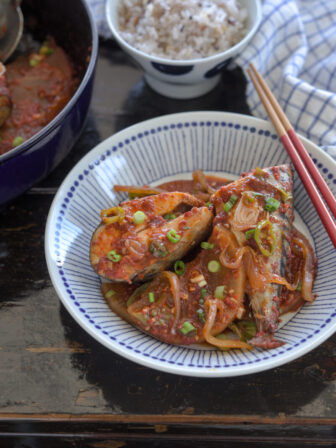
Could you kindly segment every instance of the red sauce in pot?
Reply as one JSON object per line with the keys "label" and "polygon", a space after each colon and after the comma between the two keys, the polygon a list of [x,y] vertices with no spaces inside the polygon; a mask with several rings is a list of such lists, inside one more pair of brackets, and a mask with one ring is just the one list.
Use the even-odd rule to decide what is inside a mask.
{"label": "red sauce in pot", "polygon": [[12,109],[11,114],[0,129],[0,154],[4,154],[15,146],[14,141],[19,136],[21,141],[27,140],[43,128],[59,113],[71,98],[78,83],[70,60],[63,50],[50,39],[47,44],[51,54],[47,55],[34,66],[31,62],[32,55],[20,55],[12,62],[6,66],[6,78],[7,86],[12,103]]}

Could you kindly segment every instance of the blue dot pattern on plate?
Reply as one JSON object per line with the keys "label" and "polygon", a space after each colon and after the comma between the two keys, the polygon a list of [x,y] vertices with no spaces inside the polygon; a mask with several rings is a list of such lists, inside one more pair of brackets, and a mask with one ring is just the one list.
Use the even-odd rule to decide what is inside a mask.
{"label": "blue dot pattern on plate", "polygon": [[[266,370],[275,359],[280,365],[284,356],[291,352],[295,360],[295,354],[335,323],[336,259],[335,251],[313,207],[305,205],[310,201],[301,183],[296,176],[294,187],[295,207],[312,236],[319,265],[319,273],[316,278],[314,292],[319,295],[315,303],[306,305],[285,325],[275,335],[286,343],[283,347],[265,351],[258,349],[251,351],[236,350],[224,352],[213,349],[179,347],[163,343],[145,334],[127,323],[110,311],[100,293],[100,280],[90,267],[89,258],[89,246],[92,233],[99,223],[99,211],[117,204],[123,198],[111,190],[114,184],[135,184],[154,183],[164,178],[189,173],[201,167],[205,171],[237,175],[256,166],[263,167],[288,162],[287,156],[275,135],[266,124],[240,125],[239,120],[207,119],[200,120],[196,117],[186,121],[181,118],[175,121],[169,120],[169,115],[166,122],[152,120],[123,139],[117,134],[111,145],[100,152],[98,157],[92,159],[71,180],[71,184],[54,212],[54,224],[50,227],[53,240],[53,254],[58,274],[57,280],[62,291],[62,299],[84,327],[108,347],[136,361],[155,366],[160,369],[169,371],[169,366],[174,366],[175,373],[180,367],[183,373],[198,375],[203,370],[219,370],[224,377],[229,370],[231,374],[249,373],[249,368],[263,363]],[[335,168],[323,165],[323,172],[330,187],[334,189]],[[232,148],[241,148],[236,157]],[[323,164],[316,157],[315,164]]]}

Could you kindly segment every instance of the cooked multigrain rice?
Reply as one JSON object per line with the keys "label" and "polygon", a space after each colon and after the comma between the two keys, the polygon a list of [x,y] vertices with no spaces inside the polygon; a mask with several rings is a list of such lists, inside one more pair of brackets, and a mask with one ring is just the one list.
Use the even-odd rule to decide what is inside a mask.
{"label": "cooked multigrain rice", "polygon": [[122,37],[132,46],[148,54],[171,59],[184,59],[204,58],[226,50],[234,45],[242,39],[246,33],[247,10],[240,5],[237,0],[121,0],[119,10],[119,30]]}

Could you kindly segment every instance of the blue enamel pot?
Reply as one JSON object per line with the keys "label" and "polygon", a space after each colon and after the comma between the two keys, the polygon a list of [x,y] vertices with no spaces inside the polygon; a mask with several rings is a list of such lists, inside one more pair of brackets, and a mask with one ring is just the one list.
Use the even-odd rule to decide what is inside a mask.
{"label": "blue enamel pot", "polygon": [[56,41],[66,52],[73,63],[80,81],[77,89],[70,100],[59,114],[47,125],[40,131],[19,146],[0,156],[0,206],[18,196],[48,175],[63,159],[70,151],[79,135],[85,123],[92,94],[94,78],[98,49],[98,34],[92,17],[85,0],[27,0],[22,5],[25,21],[31,28],[27,29],[37,39],[42,39],[48,34],[52,35]]}

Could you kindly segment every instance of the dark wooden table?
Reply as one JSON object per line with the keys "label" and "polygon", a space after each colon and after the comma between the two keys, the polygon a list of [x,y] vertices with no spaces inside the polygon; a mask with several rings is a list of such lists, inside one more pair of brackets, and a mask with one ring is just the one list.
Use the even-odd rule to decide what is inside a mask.
{"label": "dark wooden table", "polygon": [[197,379],[166,374],[140,366],[118,356],[101,345],[81,329],[60,303],[49,277],[44,255],[44,231],[49,208],[59,185],[76,162],[98,143],[112,134],[134,123],[164,114],[192,110],[218,110],[249,113],[245,98],[245,79],[239,67],[224,71],[220,85],[206,96],[193,100],[171,100],[156,94],[144,83],[142,75],[112,42],[101,42],[93,100],[85,129],[69,156],[48,178],[0,210],[0,448],[71,447],[111,448],[126,447],[272,447],[336,447],[336,401],[335,336],[302,358],[274,370],[244,377],[216,379]]}

